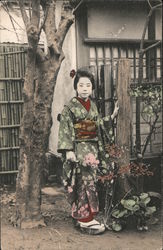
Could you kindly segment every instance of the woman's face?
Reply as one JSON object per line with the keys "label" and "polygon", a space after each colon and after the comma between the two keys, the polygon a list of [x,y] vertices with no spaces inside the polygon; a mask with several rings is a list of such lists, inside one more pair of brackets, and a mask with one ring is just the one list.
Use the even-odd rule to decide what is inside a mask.
{"label": "woman's face", "polygon": [[78,97],[82,98],[83,100],[87,100],[88,98],[92,93],[92,84],[89,78],[85,77],[80,77],[80,78],[77,84],[77,89]]}

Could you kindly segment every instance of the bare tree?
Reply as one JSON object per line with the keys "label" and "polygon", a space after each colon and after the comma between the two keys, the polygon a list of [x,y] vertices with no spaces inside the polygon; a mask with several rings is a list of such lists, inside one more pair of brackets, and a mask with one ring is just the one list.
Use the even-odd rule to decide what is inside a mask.
{"label": "bare tree", "polygon": [[[46,153],[48,150],[48,145],[50,130],[52,124],[51,111],[54,90],[58,73],[62,62],[64,58],[62,47],[65,37],[74,20],[72,12],[72,6],[70,1],[63,1],[60,21],[57,29],[55,18],[56,0],[42,0],[28,1],[28,13],[23,0],[19,0],[19,5],[26,29],[28,41],[27,63],[23,94],[24,98],[23,116],[21,123],[20,148],[20,155],[19,172],[17,177],[16,194],[16,215],[17,225],[22,228],[33,227],[40,225],[44,225],[44,221],[41,215],[40,206],[41,208],[41,175],[42,169],[46,163]],[[48,53],[45,55],[44,51],[38,45],[42,29],[45,33],[48,46]],[[40,13],[45,14],[43,19],[41,22]]]}
{"label": "bare tree", "polygon": [[[139,70],[138,83],[138,87],[142,86],[143,80],[143,58],[146,52],[150,51],[150,50],[155,48],[161,44],[161,41],[154,42],[154,43],[144,48],[145,42],[145,38],[149,24],[151,18],[153,14],[157,9],[162,8],[162,1],[158,0],[158,2],[154,3],[154,5],[151,4],[150,0],[147,0],[149,8],[149,12],[147,16],[145,21],[141,39],[140,43],[139,56]],[[139,96],[137,97],[136,98],[136,150],[137,162],[141,163],[143,162],[143,158],[151,138],[156,128],[156,124],[159,117],[158,113],[159,109],[158,110],[154,112],[155,117],[149,133],[145,141],[143,148],[141,148],[141,135],[140,118],[141,114],[140,109],[141,97]],[[137,188],[138,192],[143,192],[143,180],[144,180],[143,176],[137,178]]]}
{"label": "bare tree", "polygon": [[[150,0],[147,0],[150,10],[146,18],[146,20],[144,26],[140,43],[139,58],[139,72],[138,83],[139,87],[142,83],[143,81],[143,57],[146,52],[160,45],[162,41],[158,41],[149,46],[145,48],[144,47],[145,38],[151,17],[155,10],[159,8],[162,8],[162,3],[161,1],[157,1],[160,3],[157,3],[153,6],[151,5]],[[136,148],[137,157],[138,159],[141,154],[141,142],[140,123],[140,97],[137,97],[136,100]],[[143,149],[143,156],[144,154],[147,146],[146,144],[145,149]],[[157,120],[158,119],[156,115],[156,122]],[[150,138],[151,136],[153,134],[150,134]],[[149,143],[149,140],[148,141]]]}

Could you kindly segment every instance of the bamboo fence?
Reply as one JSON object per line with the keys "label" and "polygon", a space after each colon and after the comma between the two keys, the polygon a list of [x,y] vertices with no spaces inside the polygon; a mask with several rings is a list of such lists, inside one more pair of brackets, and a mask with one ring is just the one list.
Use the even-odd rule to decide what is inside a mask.
{"label": "bamboo fence", "polygon": [[26,62],[26,55],[25,51],[27,46],[23,46],[12,44],[1,44],[0,47],[0,180],[1,184],[10,184],[15,183],[16,174],[18,170],[19,158],[19,137],[20,123],[23,112],[23,101],[22,94]]}

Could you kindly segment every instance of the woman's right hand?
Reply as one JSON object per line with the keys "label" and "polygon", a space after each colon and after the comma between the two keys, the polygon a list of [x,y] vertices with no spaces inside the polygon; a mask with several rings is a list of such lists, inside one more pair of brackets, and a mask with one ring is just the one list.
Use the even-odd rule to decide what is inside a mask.
{"label": "woman's right hand", "polygon": [[112,121],[118,114],[119,108],[118,101],[116,101],[115,104],[114,110],[112,116],[111,114]]}
{"label": "woman's right hand", "polygon": [[77,161],[75,153],[72,151],[67,151],[66,154],[66,160],[70,161],[75,162]]}

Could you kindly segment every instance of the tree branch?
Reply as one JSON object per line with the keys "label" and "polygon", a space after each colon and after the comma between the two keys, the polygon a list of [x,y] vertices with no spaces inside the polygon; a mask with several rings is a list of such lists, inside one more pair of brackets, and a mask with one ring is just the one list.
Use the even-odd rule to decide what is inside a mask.
{"label": "tree branch", "polygon": [[144,43],[144,41],[146,33],[150,19],[151,16],[153,12],[153,8],[151,8],[151,9],[146,19],[146,20],[143,31],[140,44],[140,50],[142,51]]}
{"label": "tree branch", "polygon": [[83,0],[80,0],[78,4],[74,7],[73,13],[74,15],[76,11],[83,2]]}
{"label": "tree branch", "polygon": [[47,4],[47,6],[44,10],[44,18],[40,26],[39,33],[40,35],[43,28],[44,30],[44,26],[46,22],[46,21],[49,11],[50,4]]}
{"label": "tree branch", "polygon": [[35,0],[33,1],[32,2],[32,11],[31,24],[32,24],[38,28],[39,28],[40,18],[40,0]]}
{"label": "tree branch", "polygon": [[140,46],[140,50],[143,50],[144,41],[146,33],[150,19],[150,18],[152,15],[155,9],[156,9],[162,6],[162,2],[161,4],[156,4],[158,5],[152,6],[150,4],[151,8],[150,11],[147,16],[146,21],[144,25],[143,33],[142,34]]}
{"label": "tree branch", "polygon": [[148,145],[149,142],[153,133],[156,128],[156,126],[155,126],[159,117],[158,113],[157,115],[156,113],[156,117],[151,128],[151,130],[146,139],[145,144],[142,151],[142,156],[144,156],[144,154]]}
{"label": "tree branch", "polygon": [[55,14],[56,4],[56,0],[41,0],[40,3],[44,12],[44,19],[43,23],[40,28],[40,33],[42,28],[43,28],[46,36],[47,42],[47,46],[49,50],[50,55],[59,55],[60,53],[57,46],[56,45],[55,38],[56,40],[56,25]]}
{"label": "tree branch", "polygon": [[26,29],[28,28],[29,20],[29,19],[26,12],[24,4],[24,1],[22,0],[18,0],[21,12],[22,17],[25,25]]}
{"label": "tree branch", "polygon": [[140,53],[144,54],[146,52],[151,49],[160,45],[161,43],[161,41],[159,41],[151,45],[144,49],[142,49]]}
{"label": "tree branch", "polygon": [[56,29],[55,16],[56,0],[49,1],[41,0],[41,5],[43,9],[44,13],[47,13],[47,7],[48,9],[48,14],[46,18],[45,20],[44,18],[44,23],[43,28],[45,32],[47,39],[47,44],[51,55],[54,56],[54,55],[58,57],[61,56],[62,58],[62,45],[65,37],[69,28],[73,22],[74,19],[72,13],[72,9],[71,5],[69,1],[64,1],[61,12],[61,18],[60,22],[58,26],[58,30]]}
{"label": "tree branch", "polygon": [[43,28],[47,38],[48,47],[50,47],[53,42],[54,38],[54,35],[56,31],[56,27],[55,14],[56,4],[56,0],[51,0],[53,1],[47,0],[49,1],[41,0],[40,3],[44,12],[44,23],[42,24],[42,28]]}
{"label": "tree branch", "polygon": [[67,33],[67,32],[74,21],[74,17],[72,13],[72,7],[70,3],[68,2],[70,1],[67,1],[63,3],[62,8],[61,14],[61,18],[56,35],[57,35],[58,39],[58,46],[61,47],[62,47],[65,37]]}
{"label": "tree branch", "polygon": [[152,6],[150,2],[150,0],[147,0],[147,1],[149,5],[151,9],[152,7]]}
{"label": "tree branch", "polygon": [[29,3],[29,13],[30,21],[32,16],[31,9],[31,1],[33,0],[30,0]]}
{"label": "tree branch", "polygon": [[12,16],[11,17],[10,12],[6,3],[5,2],[5,6],[3,2],[2,2],[3,7],[4,9],[8,14],[12,25],[16,35],[18,41],[19,41],[19,37],[17,33],[17,31],[14,24]]}
{"label": "tree branch", "polygon": [[6,2],[2,3],[4,2],[1,2],[2,5],[7,14],[10,16],[14,23],[16,23],[16,25],[20,27],[23,31],[25,30],[15,19],[10,13],[10,11]]}

